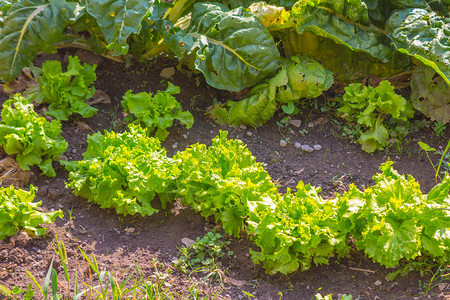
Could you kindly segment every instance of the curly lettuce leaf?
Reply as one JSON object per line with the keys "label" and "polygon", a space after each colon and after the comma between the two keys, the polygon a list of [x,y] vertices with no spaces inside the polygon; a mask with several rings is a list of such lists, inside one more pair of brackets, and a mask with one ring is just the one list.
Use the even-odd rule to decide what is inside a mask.
{"label": "curly lettuce leaf", "polygon": [[407,102],[405,98],[395,93],[394,88],[388,81],[383,81],[375,88],[370,86],[366,87],[359,83],[351,84],[345,88],[346,92],[341,100],[338,98],[340,105],[339,111],[342,117],[350,121],[354,121],[362,125],[368,130],[361,132],[358,141],[362,145],[362,149],[367,152],[371,153],[377,150],[382,150],[387,145],[390,134],[384,122],[387,117],[401,121],[405,121],[413,116],[414,112],[411,103]]}
{"label": "curly lettuce leaf", "polygon": [[83,155],[83,159],[75,164],[68,164],[70,172],[67,187],[72,188],[75,195],[85,198],[90,202],[99,204],[101,208],[114,208],[118,214],[141,214],[142,216],[151,215],[159,211],[150,204],[157,194],[164,209],[170,200],[168,196],[173,188],[173,180],[180,173],[176,161],[167,157],[165,149],[161,148],[159,139],[149,138],[147,132],[139,126],[131,124],[128,132],[120,133],[110,132],[96,133],[88,137],[88,147]]}
{"label": "curly lettuce leaf", "polygon": [[424,226],[421,237],[423,250],[423,253],[432,257],[440,263],[444,264],[450,260],[450,213],[449,209],[450,205],[450,199],[449,195],[450,189],[450,175],[446,174],[442,182],[434,187],[428,194],[425,201],[425,206],[420,217],[420,221]]}
{"label": "curly lettuce leaf", "polygon": [[57,176],[52,166],[52,161],[56,160],[68,149],[68,143],[61,137],[61,123],[56,120],[49,122],[44,118],[39,116],[34,110],[34,106],[28,100],[17,94],[11,99],[5,102],[1,114],[2,120],[0,123],[0,145],[8,155],[16,155],[18,166],[24,170],[29,170],[31,165],[37,165],[46,176],[52,177]]}
{"label": "curly lettuce leaf", "polygon": [[96,79],[95,69],[96,65],[92,66],[85,63],[81,65],[80,60],[76,57],[69,56],[69,62],[66,73],[62,71],[61,62],[57,61],[46,61],[42,67],[42,73],[38,81],[40,87],[32,92],[31,96],[38,102],[44,102],[50,104],[48,110],[45,114],[59,120],[67,120],[72,114],[76,113],[80,114],[84,119],[93,116],[98,110],[84,102],[95,94],[95,89],[92,85]]}
{"label": "curly lettuce leaf", "polygon": [[210,148],[203,144],[196,144],[177,154],[174,159],[180,161],[181,174],[177,180],[177,188],[183,204],[188,205],[205,217],[214,216],[217,222],[221,222],[225,232],[231,235],[238,236],[244,227],[244,223],[248,217],[252,207],[262,203],[270,203],[272,199],[278,195],[277,190],[269,175],[258,162],[241,140],[227,140],[227,132],[221,131],[220,135],[212,140]]}
{"label": "curly lettuce leaf", "polygon": [[342,228],[349,227],[358,249],[364,250],[367,255],[375,261],[387,267],[395,267],[401,259],[413,259],[421,254],[421,235],[424,224],[419,220],[423,207],[423,197],[418,183],[411,177],[406,178],[395,171],[392,167],[393,163],[390,161],[380,166],[381,173],[374,176],[375,184],[362,192],[358,191],[353,187],[338,200],[338,208]]}
{"label": "curly lettuce leaf", "polygon": [[45,213],[38,211],[37,209],[41,204],[41,202],[33,202],[37,188],[31,185],[29,191],[14,188],[13,186],[5,187],[0,187],[0,240],[4,239],[15,234],[22,229],[32,233],[37,236],[41,236],[45,234],[46,228],[39,227],[40,224],[54,222],[57,217],[63,218],[63,214],[61,210]]}
{"label": "curly lettuce leaf", "polygon": [[251,250],[252,260],[256,263],[262,263],[267,273],[272,274],[279,272],[286,274],[293,272],[300,268],[302,271],[310,268],[312,261],[317,265],[327,264],[329,258],[337,254],[341,256],[349,252],[347,241],[347,233],[339,230],[339,224],[334,208],[335,202],[324,200],[319,194],[321,188],[315,188],[300,181],[295,195],[289,191],[276,201],[274,209],[266,209],[250,215],[248,230],[253,241],[260,247],[260,251]]}
{"label": "curly lettuce leaf", "polygon": [[74,21],[80,12],[76,2],[67,2],[63,0],[25,0],[23,1],[16,1],[12,4],[3,26],[0,30],[0,71],[0,78],[8,82],[13,81],[16,76],[19,75],[23,68],[30,65],[37,54],[41,52],[51,53],[56,51],[54,44],[61,41],[65,27]]}
{"label": "curly lettuce leaf", "polygon": [[239,91],[247,87],[253,86],[273,74],[278,67],[280,55],[274,40],[260,20],[244,8],[238,8],[230,11],[222,5],[216,4],[196,3],[193,9],[189,27],[174,34],[166,36],[166,42],[179,57],[194,55],[194,62],[195,68],[203,73],[208,84],[216,88],[232,91]]}
{"label": "curly lettuce leaf", "polygon": [[182,111],[181,105],[173,95],[180,93],[180,88],[169,82],[166,91],[158,91],[153,97],[151,93],[144,92],[137,94],[132,94],[131,89],[125,94],[121,103],[126,113],[130,112],[137,117],[136,122],[145,124],[146,127],[148,127],[150,132],[155,132],[155,136],[163,142],[168,135],[167,127],[168,128],[173,125],[174,120],[178,120],[188,128],[192,127],[194,120],[192,114],[187,111]]}

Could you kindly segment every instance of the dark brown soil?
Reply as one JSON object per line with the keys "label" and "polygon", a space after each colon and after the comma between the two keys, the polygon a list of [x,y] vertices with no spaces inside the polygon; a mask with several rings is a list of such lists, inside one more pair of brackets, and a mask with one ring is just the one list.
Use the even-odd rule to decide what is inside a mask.
{"label": "dark brown soil", "polygon": [[[176,73],[169,81],[181,87],[181,94],[176,97],[195,116],[194,126],[188,130],[178,124],[171,128],[169,138],[163,143],[170,156],[194,143],[208,143],[222,130],[229,130],[229,138],[239,138],[245,143],[279,185],[282,193],[288,187],[294,189],[299,180],[322,188],[324,196],[331,197],[335,192],[342,193],[351,181],[360,187],[372,185],[372,175],[377,172],[379,165],[389,158],[395,162],[394,166],[400,173],[413,175],[421,185],[423,192],[427,193],[436,183],[433,169],[424,154],[418,150],[417,141],[422,140],[434,147],[444,147],[450,136],[449,128],[438,138],[431,128],[412,135],[403,144],[403,150],[393,146],[385,152],[370,154],[363,152],[359,145],[341,137],[341,133],[332,120],[338,120],[331,111],[321,113],[312,106],[295,117],[302,120],[301,128],[290,127],[295,132],[286,134],[290,143],[284,148],[280,147],[280,141],[283,137],[276,122],[283,117],[281,111],[267,124],[259,128],[236,128],[217,125],[205,112],[215,99],[222,100],[232,99],[236,95],[210,88],[201,76],[183,68],[176,68]],[[34,238],[24,246],[18,243],[11,249],[0,249],[0,284],[10,288],[17,286],[25,288],[30,281],[26,273],[28,269],[41,283],[51,261],[55,256],[53,244],[55,235],[65,243],[72,268],[87,269],[76,249],[80,247],[89,255],[95,254],[100,266],[121,276],[136,262],[147,276],[155,269],[154,259],[160,262],[159,270],[174,269],[170,262],[177,257],[182,238],[194,239],[217,227],[212,221],[208,222],[191,210],[178,203],[150,217],[120,216],[112,210],[104,210],[73,195],[64,185],[68,174],[63,168],[57,167],[57,178],[47,178],[34,169],[30,183],[40,188],[35,199],[41,202],[44,211],[63,209],[65,218],[47,226],[49,230],[46,238]],[[252,263],[247,250],[254,246],[245,237],[240,239],[227,237],[231,242],[229,248],[234,251],[233,257],[223,260],[223,269],[228,268],[226,276],[235,280],[227,280],[223,290],[218,283],[202,288],[205,297],[210,300],[217,289],[222,290],[216,299],[247,299],[242,290],[249,292],[261,300],[281,299],[311,299],[315,293],[352,294],[355,299],[450,299],[449,282],[434,287],[425,295],[432,273],[422,277],[416,272],[392,282],[385,281],[385,275],[390,272],[356,251],[344,259],[289,275],[267,276],[261,267]],[[124,129],[121,98],[127,90],[155,92],[165,88],[160,72],[164,67],[176,67],[176,62],[168,58],[162,58],[155,62],[146,64],[134,64],[127,68],[123,64],[102,60],[97,72],[96,89],[105,91],[112,99],[112,103],[96,105],[100,113],[89,119],[75,119],[63,123],[63,136],[71,145],[65,155],[71,160],[80,160],[86,148],[86,136],[96,131],[111,130],[120,131]],[[171,289],[181,294],[180,299],[187,299],[192,280],[201,281],[201,276],[188,277],[175,269],[170,277]],[[294,147],[295,142],[311,145],[320,144],[321,150],[309,154]],[[37,58],[38,65],[47,59],[64,60],[69,52]],[[329,94],[315,100],[319,106],[334,95]],[[59,260],[55,259],[56,268],[62,282],[63,275]],[[2,92],[0,99],[2,104],[8,96]],[[302,129],[307,131],[304,136],[298,132]],[[134,232],[130,234],[129,228],[134,228]]]}

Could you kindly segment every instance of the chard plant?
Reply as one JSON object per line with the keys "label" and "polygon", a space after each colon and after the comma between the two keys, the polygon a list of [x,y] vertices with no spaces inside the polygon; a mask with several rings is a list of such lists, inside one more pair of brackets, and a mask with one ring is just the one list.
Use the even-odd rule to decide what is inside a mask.
{"label": "chard plant", "polygon": [[[329,88],[329,79],[317,66],[307,67],[314,60],[332,72],[338,81],[354,82],[370,76],[382,79],[408,75],[416,68],[428,68],[426,76],[421,72],[413,72],[411,85],[415,107],[442,122],[448,122],[448,100],[445,96],[450,83],[449,30],[449,7],[447,1],[355,0],[271,1],[267,3],[253,3],[249,6],[243,1],[225,1],[221,3],[206,3],[195,0],[177,0],[173,2],[123,0],[119,1],[16,0],[1,2],[2,18],[0,22],[0,60],[6,63],[0,65],[0,79],[10,82],[41,52],[53,52],[62,47],[81,47],[119,61],[131,58],[146,60],[156,58],[164,52],[170,52],[203,74],[208,84],[215,88],[236,91],[254,87],[241,103],[230,102],[217,108],[215,114],[221,122],[232,124],[243,123],[258,126],[269,120],[277,106],[274,95],[284,94],[282,103],[293,102],[312,95],[298,93],[288,86],[294,86],[289,68],[300,54],[308,58],[300,62],[304,67],[306,82],[315,82],[319,91]],[[274,80],[285,68],[287,72],[287,83]]]}

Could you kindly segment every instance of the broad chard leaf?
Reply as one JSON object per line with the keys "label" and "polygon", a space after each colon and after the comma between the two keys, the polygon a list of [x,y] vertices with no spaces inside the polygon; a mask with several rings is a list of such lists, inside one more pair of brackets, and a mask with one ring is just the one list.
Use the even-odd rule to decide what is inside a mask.
{"label": "broad chard leaf", "polygon": [[256,86],[248,93],[246,98],[238,102],[234,101],[229,101],[224,105],[216,105],[210,114],[217,119],[219,123],[237,125],[244,124],[252,126],[261,126],[271,118],[275,112],[279,103],[289,103],[296,102],[303,98],[311,99],[318,96],[325,90],[329,89],[333,82],[333,73],[324,68],[317,62],[305,56],[293,56],[288,60],[286,60],[281,69],[275,76],[267,81]]}
{"label": "broad chard leaf", "polygon": [[154,1],[126,0],[117,1],[113,0],[88,0],[86,3],[86,8],[88,13],[95,18],[103,33],[107,44],[106,48],[113,50],[113,54],[119,55],[122,54],[127,54],[129,47],[127,39],[132,34],[139,34],[142,24],[143,19],[146,17],[151,5]]}
{"label": "broad chard leaf", "polygon": [[419,110],[424,114],[432,119],[446,124],[450,121],[450,87],[441,76],[436,76],[436,72],[433,68],[421,65],[415,69],[411,78],[411,101],[415,109]]}
{"label": "broad chard leaf", "polygon": [[389,35],[396,49],[415,58],[424,64],[434,69],[445,81],[450,86],[450,24],[448,20],[435,12],[431,12],[423,9],[413,8],[394,12],[386,24],[390,31]]}
{"label": "broad chard leaf", "polygon": [[180,30],[166,37],[166,42],[173,51],[180,57],[194,56],[194,62],[195,68],[203,73],[208,84],[216,88],[232,91],[238,91],[255,85],[274,73],[278,67],[280,56],[274,40],[260,20],[244,8],[239,8],[229,11],[224,5],[196,3],[193,9],[189,27],[185,30]]}
{"label": "broad chard leaf", "polygon": [[12,4],[3,26],[0,30],[0,70],[0,78],[8,82],[13,80],[22,70],[22,68],[30,65],[36,55],[41,52],[51,53],[56,51],[55,43],[60,42],[63,36],[63,32],[67,25],[74,21],[79,13],[77,2],[67,2],[63,0],[25,0],[23,1],[16,1]]}
{"label": "broad chard leaf", "polygon": [[394,62],[396,59],[395,54],[396,50],[389,46],[389,42],[383,30],[371,24],[369,17],[367,6],[360,0],[341,0],[337,1],[325,0],[315,0],[313,1],[300,1],[293,7],[292,11],[297,24],[296,31],[301,34],[306,31],[325,38],[328,38],[339,44],[345,45],[354,51],[362,51],[366,52],[385,63],[389,61]]}

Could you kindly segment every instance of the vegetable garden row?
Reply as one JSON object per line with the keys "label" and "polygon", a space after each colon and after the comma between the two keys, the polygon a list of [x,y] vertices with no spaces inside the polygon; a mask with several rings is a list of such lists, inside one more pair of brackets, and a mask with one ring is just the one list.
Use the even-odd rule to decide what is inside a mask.
{"label": "vegetable garden row", "polygon": [[[238,236],[245,230],[261,251],[251,251],[253,262],[262,263],[268,273],[286,273],[308,269],[312,262],[319,264],[327,263],[330,257],[344,255],[350,251],[350,238],[356,248],[362,250],[375,261],[387,267],[397,266],[401,259],[412,259],[424,254],[441,263],[449,262],[449,235],[450,221],[448,216],[450,180],[448,175],[426,195],[422,195],[419,185],[412,177],[405,178],[392,169],[390,161],[380,167],[381,173],[374,177],[375,185],[362,191],[351,185],[349,191],[331,200],[325,200],[319,194],[320,189],[299,182],[297,192],[280,195],[269,175],[241,141],[227,139],[227,133],[223,132],[212,141],[212,145],[196,144],[170,158],[160,144],[159,138],[149,137],[149,131],[131,123],[128,131],[121,133],[111,131],[88,136],[88,147],[81,161],[60,161],[70,171],[67,186],[76,194],[104,208],[114,208],[118,214],[132,214],[151,215],[158,211],[149,204],[157,195],[164,209],[170,201],[180,197],[183,204],[192,208],[205,217],[214,216],[228,234]],[[60,121],[49,122],[36,114],[26,98],[17,95],[3,105],[0,143],[8,154],[14,149],[19,163],[26,168],[31,164],[37,164],[47,174],[52,175],[51,161],[66,151],[67,145],[60,135]],[[11,188],[2,189],[2,238],[15,233],[22,227],[41,235],[45,231],[34,228],[41,222],[53,220],[63,213],[59,211],[48,214],[34,212],[36,204],[30,204],[36,189],[32,187],[30,192],[16,191]]]}
{"label": "vegetable garden row", "polygon": [[[213,216],[227,234],[238,237],[245,232],[259,250],[250,250],[251,259],[271,274],[308,270],[312,264],[327,264],[331,257],[343,257],[354,247],[385,267],[395,267],[402,261],[425,257],[445,266],[450,260],[450,175],[446,176],[425,196],[414,178],[398,175],[389,161],[381,165],[379,174],[374,176],[375,185],[360,190],[354,185],[332,199],[323,199],[319,189],[299,181],[295,194],[289,190],[282,196],[268,173],[241,141],[229,139],[224,131],[212,140],[212,145],[196,144],[170,158],[160,144],[168,135],[168,129],[176,121],[190,128],[195,120],[189,111],[184,111],[173,95],[180,93],[180,88],[168,82],[166,91],[134,93],[131,89],[123,95],[121,104],[129,126],[125,132],[104,131],[95,133],[87,137],[88,146],[81,161],[69,161],[62,157],[69,147],[61,135],[61,121],[70,120],[75,114],[87,119],[98,112],[85,101],[95,95],[96,65],[82,64],[77,57],[69,57],[66,72],[59,61],[46,61],[40,69],[31,64],[37,54],[68,47],[81,48],[129,65],[136,61],[149,61],[165,53],[177,56],[179,64],[201,73],[210,87],[234,92],[248,91],[241,101],[214,100],[210,114],[219,124],[261,126],[270,120],[281,106],[286,115],[297,113],[301,100],[318,97],[336,83],[345,85],[345,91],[334,99],[338,114],[356,127],[354,139],[369,153],[382,150],[422,127],[414,122],[414,117],[423,114],[442,125],[450,122],[450,2],[446,0],[344,0],[274,1],[258,2],[233,0],[209,3],[192,0],[159,1],[111,0],[104,1],[28,0],[18,1],[0,0],[0,76],[5,91],[11,91],[18,74],[30,78],[35,83],[21,94],[12,95],[3,105],[0,123],[0,145],[8,155],[14,156],[20,168],[27,170],[36,165],[45,176],[56,177],[54,165],[57,160],[69,173],[66,185],[75,194],[103,208],[114,208],[118,214],[150,216],[158,211],[150,203],[157,197],[163,209],[177,198],[206,218]],[[38,235],[46,232],[37,225],[54,221],[63,212],[43,213],[36,210],[40,203],[32,203],[37,188],[30,186],[29,191],[0,187],[0,240],[12,235],[22,228]]]}

